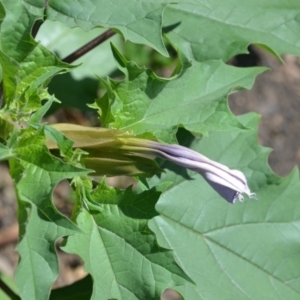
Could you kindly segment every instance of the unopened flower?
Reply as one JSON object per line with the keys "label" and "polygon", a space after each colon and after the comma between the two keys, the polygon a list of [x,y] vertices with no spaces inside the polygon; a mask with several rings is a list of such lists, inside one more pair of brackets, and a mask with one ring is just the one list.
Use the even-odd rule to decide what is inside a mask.
{"label": "unopened flower", "polygon": [[209,183],[211,187],[230,203],[234,203],[238,200],[243,202],[243,198],[242,194],[245,194],[251,198],[255,197],[255,194],[250,191],[244,174],[237,170],[231,170],[226,166],[217,162],[216,162],[197,152],[185,147],[177,145],[162,144],[154,141],[136,139],[134,138],[129,138],[128,140],[124,141],[126,145],[124,148],[131,150],[136,153],[136,152],[153,155],[170,161],[176,164],[197,172],[203,176],[205,180]]}

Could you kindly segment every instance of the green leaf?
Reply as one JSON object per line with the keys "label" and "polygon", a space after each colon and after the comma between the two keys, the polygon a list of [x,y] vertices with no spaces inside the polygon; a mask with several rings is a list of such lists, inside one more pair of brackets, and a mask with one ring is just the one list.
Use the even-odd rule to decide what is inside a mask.
{"label": "green leaf", "polygon": [[0,43],[0,62],[2,67],[3,77],[4,103],[5,105],[3,109],[8,111],[13,115],[19,118],[25,115],[29,115],[33,111],[39,108],[41,100],[49,97],[45,87],[50,78],[57,73],[65,71],[71,66],[61,62],[56,56],[41,45],[34,41],[31,35],[31,29],[37,17],[29,13],[20,0],[15,1],[3,0],[0,4],[3,16],[1,24]]}
{"label": "green leaf", "polygon": [[40,122],[47,112],[51,106],[54,100],[54,97],[51,97],[39,110],[32,114],[29,121],[35,123],[36,123]]}
{"label": "green leaf", "polygon": [[20,254],[20,262],[16,272],[15,278],[19,288],[22,299],[35,299],[39,300],[48,299],[51,287],[55,280],[58,274],[58,262],[55,247],[55,242],[61,237],[80,232],[80,229],[68,219],[59,213],[52,202],[52,195],[54,187],[63,179],[70,178],[87,174],[88,170],[66,164],[61,160],[50,155],[45,145],[45,139],[42,126],[38,131],[30,127],[20,132],[17,139],[12,139],[10,143],[15,157],[9,160],[11,174],[14,179],[18,201],[19,209],[18,215],[20,227],[20,241],[17,249]]}
{"label": "green leaf", "polygon": [[168,27],[174,25],[174,29],[167,33],[167,37],[172,44],[177,47],[190,59],[201,61],[213,59],[222,59],[226,61],[237,54],[243,53],[247,53],[247,46],[252,43],[259,44],[264,44],[273,49],[278,55],[285,53],[300,55],[300,41],[299,34],[300,26],[299,3],[297,0],[267,0],[263,1],[257,0],[242,1],[236,0],[207,0],[206,3],[196,3],[192,4],[187,1],[181,1],[176,5],[169,5],[165,11],[163,19],[163,26]]}
{"label": "green leaf", "polygon": [[90,273],[94,280],[93,295],[91,299],[150,299],[160,299],[160,295],[165,288],[186,283],[188,279],[173,259],[172,252],[157,245],[154,234],[148,229],[147,221],[158,213],[153,208],[160,194],[155,188],[136,195],[130,188],[124,191],[110,188],[102,181],[92,193],[87,193],[98,206],[97,210],[87,210],[83,208],[78,212],[77,223],[84,233],[68,237],[67,245],[62,249],[68,252],[77,254],[82,258],[85,264],[85,269]]}
{"label": "green leaf", "polygon": [[200,175],[192,172],[187,173],[182,170],[176,174],[170,171],[160,180],[174,182],[167,191],[163,193],[156,207],[161,216],[157,217],[150,221],[149,227],[157,234],[159,242],[162,246],[174,249],[176,259],[184,270],[196,284],[196,288],[188,286],[180,290],[187,299],[299,299],[300,295],[299,281],[300,275],[300,255],[298,244],[300,225],[300,215],[299,198],[300,190],[298,173],[296,169],[288,176],[284,178],[277,177],[266,164],[269,151],[257,144],[257,128],[259,119],[255,113],[240,117],[240,121],[246,126],[253,128],[247,132],[216,132],[207,137],[195,141],[191,144],[191,148],[217,161],[244,172],[249,181],[251,190],[257,194],[258,200],[246,199],[244,203],[230,205],[225,201],[212,189],[208,185]]}
{"label": "green leaf", "polygon": [[13,151],[2,144],[0,142],[0,161],[3,160],[5,160],[14,156],[14,155]]}
{"label": "green leaf", "polygon": [[14,129],[15,128],[15,124],[12,121],[9,115],[9,114],[2,113],[0,110],[0,141],[3,140],[3,141],[7,140],[10,134]]}
{"label": "green leaf", "polygon": [[[138,0],[127,1],[125,6],[124,1],[120,0],[112,2],[109,0],[88,0],[84,2],[84,6],[80,1],[67,0],[63,1],[53,0],[47,3],[48,5],[45,11],[46,18],[55,21],[60,21],[71,27],[79,27],[87,31],[97,27],[112,28],[119,32],[121,32],[125,39],[136,43],[148,45],[167,56],[168,54],[163,43],[161,33],[162,13],[166,5],[165,1],[160,1],[146,2]],[[44,11],[44,1],[40,1],[26,0],[28,9],[42,18]]]}
{"label": "green leaf", "polygon": [[127,76],[125,80],[121,82],[107,81],[106,86],[108,91],[97,103],[101,109],[101,119],[104,126],[126,130],[131,130],[138,135],[143,135],[150,133],[165,142],[174,142],[178,126],[182,126],[197,134],[207,134],[209,130],[219,130],[246,129],[237,120],[229,110],[227,102],[227,94],[241,89],[250,88],[254,82],[255,76],[262,72],[266,68],[254,68],[242,69],[229,66],[220,61],[209,61],[202,63],[193,61],[189,62],[182,56],[182,72],[169,79],[160,78],[148,69],[136,66],[134,62],[129,62],[113,47],[114,54],[120,68]]}

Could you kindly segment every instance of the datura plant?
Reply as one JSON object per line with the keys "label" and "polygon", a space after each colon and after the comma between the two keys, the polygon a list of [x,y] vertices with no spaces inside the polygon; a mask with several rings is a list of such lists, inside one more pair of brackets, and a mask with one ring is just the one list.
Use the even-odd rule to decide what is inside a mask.
{"label": "datura plant", "polygon": [[[300,22],[298,1],[290,0],[241,1],[235,0],[160,0],[154,1],[132,0],[121,1],[99,0],[66,1],[54,0],[0,0],[0,159],[4,162],[0,172],[8,169],[14,186],[19,226],[19,240],[16,249],[19,255],[19,262],[12,279],[0,268],[0,298],[39,300],[87,299],[152,300],[177,298],[189,300],[242,299],[300,299],[300,230],[300,187],[297,168],[284,178],[275,175],[266,162],[270,151],[258,144],[257,137],[259,117],[255,112],[235,117],[230,110],[227,99],[229,94],[252,88],[257,76],[270,69],[263,67],[234,67],[234,56],[247,53],[249,44],[283,62],[282,54],[300,55]],[[62,252],[77,255],[81,260],[82,276],[67,287],[57,280],[60,270],[58,256]],[[68,216],[58,210],[52,199],[57,187],[64,180],[71,188]],[[126,175],[126,186],[111,187],[109,176]],[[71,108],[73,119],[65,117]]]}

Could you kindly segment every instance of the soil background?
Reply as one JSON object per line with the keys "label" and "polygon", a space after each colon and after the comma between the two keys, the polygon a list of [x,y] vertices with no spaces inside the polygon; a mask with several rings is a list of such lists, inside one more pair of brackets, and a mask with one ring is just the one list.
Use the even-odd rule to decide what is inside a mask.
{"label": "soil background", "polygon": [[[283,57],[285,64],[270,55],[255,48],[250,48],[250,54],[237,56],[230,63],[237,66],[268,66],[270,70],[258,76],[252,91],[244,91],[231,95],[229,103],[233,113],[237,115],[253,111],[258,113],[262,116],[260,122],[258,139],[261,145],[275,149],[269,156],[270,167],[279,175],[286,176],[296,165],[300,166],[300,141],[299,137],[300,125],[300,58],[288,55]],[[4,273],[12,277],[18,261],[18,256],[15,251],[18,235],[18,228],[16,214],[16,203],[13,186],[8,171],[7,163],[1,163],[0,168],[0,273]],[[57,248],[59,256],[61,272],[54,286],[55,287],[67,285],[85,276],[86,274],[79,258],[73,255],[66,254]],[[70,214],[72,204],[67,200],[70,190],[67,182],[61,182],[54,192],[54,202],[61,212],[67,215]],[[64,109],[54,115],[61,122],[68,122],[84,124],[85,120],[81,112]],[[120,178],[113,184],[120,185],[126,184],[126,178]],[[165,295],[164,299],[181,299],[169,293]]]}

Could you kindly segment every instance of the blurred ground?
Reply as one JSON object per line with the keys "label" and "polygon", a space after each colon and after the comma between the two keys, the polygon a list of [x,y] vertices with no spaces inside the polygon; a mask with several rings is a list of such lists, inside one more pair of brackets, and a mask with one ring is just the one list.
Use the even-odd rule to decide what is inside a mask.
{"label": "blurred ground", "polygon": [[[269,158],[269,163],[276,174],[283,176],[288,174],[297,163],[300,167],[300,136],[299,132],[300,126],[300,58],[288,55],[284,56],[285,65],[268,53],[255,49],[256,52],[252,56],[251,65],[266,66],[272,69],[257,77],[254,87],[251,91],[244,91],[231,95],[229,103],[232,110],[236,115],[253,111],[258,113],[262,116],[259,128],[259,142],[264,146],[274,149]],[[243,60],[238,62],[238,65],[243,66]]]}
{"label": "blurred ground", "polygon": [[[269,158],[269,162],[273,170],[280,175],[287,175],[296,164],[300,165],[300,141],[299,136],[300,120],[299,116],[300,108],[300,59],[292,56],[284,56],[285,64],[281,63],[270,55],[255,48],[249,56],[238,56],[230,63],[240,66],[262,65],[270,67],[272,71],[265,72],[257,78],[254,88],[250,91],[244,91],[230,96],[230,107],[235,114],[241,114],[252,111],[257,112],[262,115],[259,131],[259,141],[263,145],[274,149]],[[16,221],[16,204],[12,182],[8,173],[7,165],[3,162],[0,166],[0,272],[12,276],[18,261],[18,257],[14,249],[16,245],[18,233],[18,227]],[[61,268],[61,273],[55,284],[55,287],[62,286],[69,284],[85,275],[80,259],[76,256],[68,255],[58,249]],[[70,214],[72,205],[67,199],[69,195],[68,182],[62,182],[56,189],[54,195],[54,201],[59,210],[66,215]],[[77,111],[64,110],[57,113],[55,118],[62,122],[68,121],[81,124],[85,123],[83,116]],[[164,295],[164,299],[181,299],[169,294]],[[122,178],[120,184],[125,184]]]}

